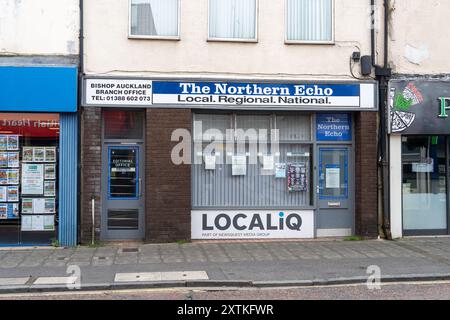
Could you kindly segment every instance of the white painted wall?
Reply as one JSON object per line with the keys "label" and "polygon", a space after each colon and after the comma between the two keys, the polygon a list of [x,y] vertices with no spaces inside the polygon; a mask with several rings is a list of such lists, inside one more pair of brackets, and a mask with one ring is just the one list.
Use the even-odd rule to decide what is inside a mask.
{"label": "white painted wall", "polygon": [[394,73],[411,74],[446,74],[450,73],[450,61],[448,53],[450,50],[450,38],[448,28],[448,20],[450,9],[450,1],[446,0],[391,0],[392,6],[391,10],[392,16],[390,23],[390,61]]}
{"label": "white painted wall", "polygon": [[0,0],[0,55],[78,55],[79,39],[79,4],[78,0]]}
{"label": "white painted wall", "polygon": [[[207,42],[207,0],[181,0],[181,41],[128,39],[128,0],[90,0],[85,3],[86,10],[85,21],[86,74],[149,76],[170,76],[270,78],[340,79],[352,80],[349,68],[349,60],[352,52],[360,50],[363,55],[370,55],[370,0],[335,0],[335,45],[325,45],[285,44],[285,0],[259,0],[258,43]],[[360,68],[357,64],[354,69],[357,75]]]}
{"label": "white painted wall", "polygon": [[402,224],[402,162],[401,158],[402,154],[402,137],[399,135],[390,135],[390,154],[389,158],[390,164],[390,206],[391,230],[392,238],[401,238],[403,229]]}

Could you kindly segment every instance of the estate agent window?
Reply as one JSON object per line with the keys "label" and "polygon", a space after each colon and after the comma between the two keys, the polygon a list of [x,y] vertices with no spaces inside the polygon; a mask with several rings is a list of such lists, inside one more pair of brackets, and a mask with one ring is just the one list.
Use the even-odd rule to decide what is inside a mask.
{"label": "estate agent window", "polygon": [[[204,114],[198,113],[194,115],[193,190],[193,207],[197,209],[204,208],[226,209],[235,208],[244,209],[281,207],[286,209],[304,207],[312,206],[311,169],[312,151],[313,147],[311,131],[311,116],[307,114],[236,114]],[[238,130],[247,134],[240,141],[245,140],[244,146],[240,145]],[[271,142],[277,138],[273,135],[278,135],[278,145]],[[231,137],[231,144],[227,141],[226,136]],[[256,131],[256,136],[250,133]]]}
{"label": "estate agent window", "polygon": [[129,36],[132,38],[146,38],[179,39],[179,12],[180,0],[131,0],[130,17],[130,25]]}
{"label": "estate agent window", "polygon": [[334,0],[286,0],[286,43],[333,43],[334,39],[333,32],[333,12]]}
{"label": "estate agent window", "polygon": [[257,41],[256,31],[257,17],[257,0],[209,0],[209,21],[208,40],[242,41]]}

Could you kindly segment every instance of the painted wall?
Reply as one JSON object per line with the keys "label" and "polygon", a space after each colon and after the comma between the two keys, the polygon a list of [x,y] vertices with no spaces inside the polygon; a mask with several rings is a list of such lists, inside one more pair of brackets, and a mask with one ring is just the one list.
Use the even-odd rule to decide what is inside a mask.
{"label": "painted wall", "polygon": [[447,25],[450,8],[450,1],[434,0],[391,0],[391,9],[392,15],[390,23],[390,61],[394,73],[409,74],[446,74],[450,73],[450,59],[448,59],[448,53],[450,49],[450,39]]}
{"label": "painted wall", "polygon": [[[302,44],[288,45],[284,43],[285,33],[285,1],[259,0],[258,43],[207,42],[207,0],[197,0],[181,1],[181,41],[128,39],[128,0],[95,0],[86,2],[85,30],[86,60],[86,74],[149,76],[166,75],[181,76],[185,75],[198,76],[210,76],[290,78],[352,79],[349,64],[351,53],[360,49],[363,55],[370,55],[370,1],[340,0],[335,1],[335,45],[308,45]],[[360,68],[358,63],[354,68],[357,75]]]}
{"label": "painted wall", "polygon": [[0,56],[33,55],[77,55],[79,44],[79,4],[78,0],[0,0]]}

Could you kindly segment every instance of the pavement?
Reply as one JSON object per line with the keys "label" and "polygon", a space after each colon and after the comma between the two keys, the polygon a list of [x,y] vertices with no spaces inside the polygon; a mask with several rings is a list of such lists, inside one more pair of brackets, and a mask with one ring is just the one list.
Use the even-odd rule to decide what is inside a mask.
{"label": "pavement", "polygon": [[328,241],[230,242],[171,244],[148,244],[110,245],[93,248],[81,246],[74,248],[1,248],[0,253],[0,293],[65,291],[74,289],[89,290],[105,290],[174,287],[302,287],[322,285],[365,283],[369,275],[367,267],[374,266],[369,271],[381,274],[381,282],[450,280],[450,238],[443,237],[411,238],[393,241],[378,240],[360,241],[344,241],[340,240]]}

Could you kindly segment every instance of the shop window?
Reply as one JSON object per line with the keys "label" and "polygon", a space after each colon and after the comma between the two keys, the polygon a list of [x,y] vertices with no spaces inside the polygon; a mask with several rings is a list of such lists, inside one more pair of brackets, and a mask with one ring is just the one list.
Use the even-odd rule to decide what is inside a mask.
{"label": "shop window", "polygon": [[286,0],[286,42],[292,42],[333,43],[333,0]]}
{"label": "shop window", "polygon": [[179,39],[179,0],[131,0],[130,25],[130,37],[153,38],[168,38]]}
{"label": "shop window", "polygon": [[[312,142],[308,141],[311,137],[311,117],[293,115],[291,120],[285,120],[283,115],[265,114],[245,114],[213,115],[195,114],[194,121],[203,123],[209,121],[209,125],[202,125],[203,129],[210,129],[213,123],[229,124],[228,130],[234,130],[238,129],[248,134],[242,146],[237,134],[232,135],[234,141],[225,141],[219,143],[197,139],[194,143],[193,188],[193,208],[200,208],[273,208],[277,207],[288,208],[308,207],[312,205],[311,179]],[[272,130],[278,130],[277,123],[286,125],[289,121],[290,123],[283,131],[285,136],[292,132],[288,141],[271,142],[275,134]],[[256,132],[258,137],[256,141],[248,138],[251,131]],[[269,133],[267,139],[259,139],[261,131]],[[303,128],[297,130],[298,125]],[[224,126],[216,131],[223,130]]]}
{"label": "shop window", "polygon": [[246,41],[256,41],[257,2],[257,0],[209,0],[209,40],[223,40]]}
{"label": "shop window", "polygon": [[58,185],[59,133],[60,135],[59,114],[0,113],[0,243],[7,244],[21,243],[26,244],[50,244],[51,240],[56,238],[56,232],[58,224]]}
{"label": "shop window", "polygon": [[144,113],[140,111],[107,110],[103,110],[104,126],[104,139],[125,139],[138,140],[143,139]]}

